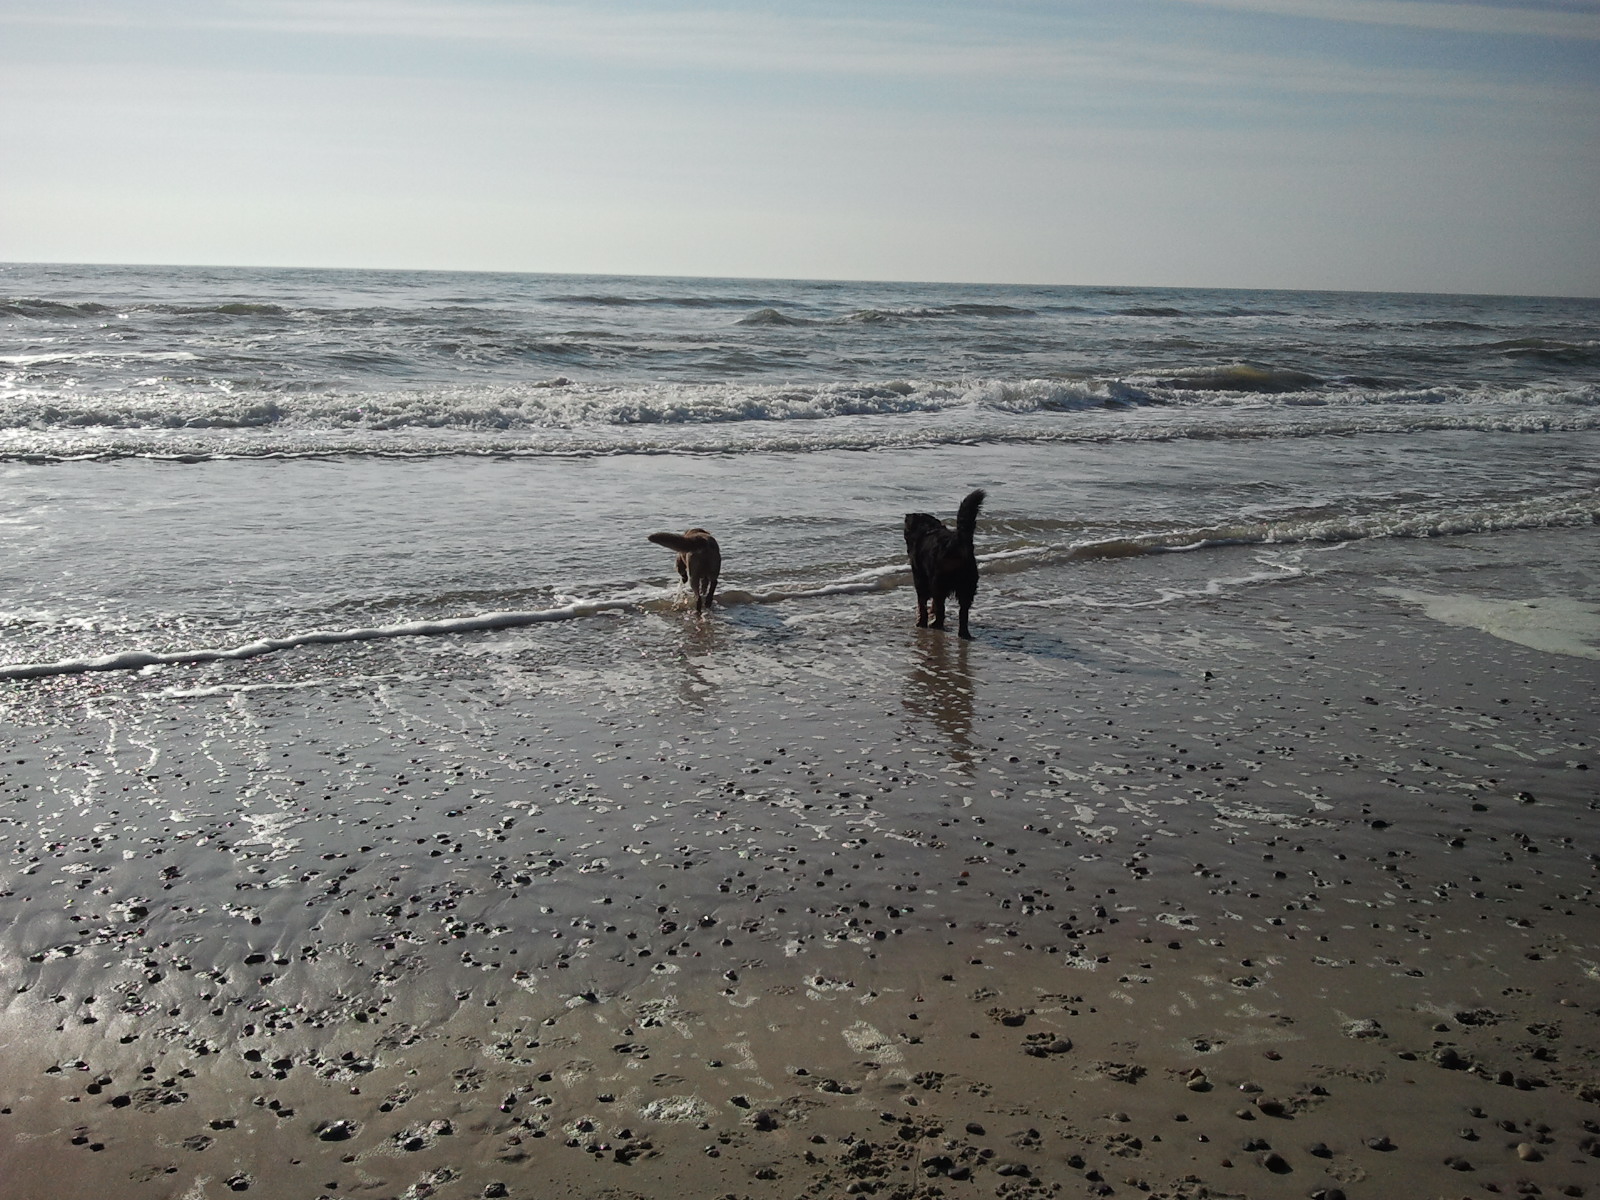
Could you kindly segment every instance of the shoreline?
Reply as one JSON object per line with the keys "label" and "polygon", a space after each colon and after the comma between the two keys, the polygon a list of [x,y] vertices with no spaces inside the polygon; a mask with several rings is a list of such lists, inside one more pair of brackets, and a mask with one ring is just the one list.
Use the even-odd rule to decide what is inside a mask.
{"label": "shoreline", "polygon": [[279,1196],[986,1195],[1345,1196],[1589,1194],[1600,1144],[1600,927],[1583,824],[1596,807],[1592,723],[1600,662],[1496,639],[1339,576],[1251,590],[1186,609],[1060,615],[978,602],[976,645],[910,629],[898,597],[848,596],[824,613],[566,624],[485,641],[310,647],[290,660],[228,664],[230,682],[268,691],[152,696],[149,678],[75,680],[12,710],[0,804],[9,843],[0,1170],[7,1198]]}

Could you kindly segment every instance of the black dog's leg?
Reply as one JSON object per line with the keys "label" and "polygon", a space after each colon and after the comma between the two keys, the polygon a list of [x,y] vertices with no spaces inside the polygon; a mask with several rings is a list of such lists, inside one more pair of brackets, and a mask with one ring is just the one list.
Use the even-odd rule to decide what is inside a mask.
{"label": "black dog's leg", "polygon": [[928,608],[928,588],[924,572],[913,562],[913,580],[917,603],[917,628],[926,627],[929,619]]}
{"label": "black dog's leg", "polygon": [[935,595],[932,602],[933,618],[930,627],[941,630],[945,629],[945,597],[941,595]]}
{"label": "black dog's leg", "polygon": [[958,634],[960,638],[970,640],[972,636],[968,628],[969,611],[976,592],[965,592],[958,595],[959,610],[958,627]]}

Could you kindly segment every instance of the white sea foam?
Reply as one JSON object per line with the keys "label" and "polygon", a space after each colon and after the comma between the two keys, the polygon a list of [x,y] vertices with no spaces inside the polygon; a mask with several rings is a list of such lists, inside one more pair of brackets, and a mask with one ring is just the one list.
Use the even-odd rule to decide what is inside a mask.
{"label": "white sea foam", "polygon": [[1449,429],[1504,431],[1600,428],[1600,386],[1592,383],[1397,389],[1294,386],[1298,372],[1241,364],[1166,378],[897,380],[808,384],[739,383],[575,383],[570,381],[306,392],[146,381],[117,390],[44,390],[17,383],[0,393],[0,457],[210,457],[333,454],[563,454],[825,450],[976,441],[1136,441],[1181,438],[1252,438]]}
{"label": "white sea foam", "polygon": [[198,361],[199,355],[187,351],[83,350],[26,354],[0,355],[0,363],[16,366],[32,366],[103,360],[138,362],[187,362]]}
{"label": "white sea foam", "polygon": [[1229,546],[1290,546],[1352,542],[1376,539],[1427,538],[1520,529],[1576,527],[1600,524],[1600,489],[1578,488],[1545,495],[1483,503],[1443,500],[1400,507],[1384,504],[1365,512],[1293,515],[1273,520],[1241,521],[1220,525],[1170,528],[1117,538],[1081,540],[1025,547],[979,555],[980,567],[985,573],[1001,574],[1073,561],[1132,557],[1149,554],[1188,553]]}
{"label": "white sea foam", "polygon": [[282,427],[265,415],[258,428],[189,426],[179,429],[0,429],[0,459],[58,462],[135,458],[187,462],[236,459],[502,457],[587,457],[626,454],[818,453],[832,451],[902,450],[976,444],[1142,444],[1188,440],[1245,441],[1375,434],[1401,436],[1433,432],[1527,433],[1582,432],[1600,429],[1600,409],[1573,406],[1520,409],[1434,409],[1422,415],[1379,410],[1260,411],[1220,423],[1211,413],[1149,412],[1098,415],[1094,421],[1072,420],[1060,412],[985,419],[963,410],[902,416],[716,426],[679,425],[504,431],[405,428],[385,430],[300,430]]}
{"label": "white sea foam", "polygon": [[131,670],[174,665],[189,665],[231,660],[244,660],[303,646],[359,642],[393,638],[431,636],[504,629],[627,609],[634,606],[623,601],[586,601],[535,612],[506,612],[342,630],[317,630],[275,638],[262,639],[234,647],[162,652],[133,650],[99,657],[61,660],[57,662],[0,666],[0,679],[23,679],[106,671]]}
{"label": "white sea foam", "polygon": [[1075,592],[1046,598],[1036,598],[989,606],[997,611],[1012,607],[1025,608],[1077,608],[1111,610],[1124,610],[1166,607],[1188,601],[1227,594],[1245,588],[1294,580],[1305,575],[1307,570],[1298,563],[1259,560],[1262,569],[1241,574],[1209,578],[1192,587],[1161,587],[1151,596],[1125,596],[1114,599],[1107,599]]}
{"label": "white sea foam", "polygon": [[1440,594],[1407,589],[1383,588],[1379,592],[1420,607],[1427,616],[1442,623],[1478,629],[1492,636],[1545,652],[1600,660],[1600,606],[1567,596],[1546,596],[1523,598],[1488,597],[1463,594]]}
{"label": "white sea foam", "polygon": [[[231,647],[168,651],[128,650],[100,656],[72,658],[49,662],[0,665],[0,680],[21,680],[112,671],[135,671],[249,659],[302,647],[495,631],[616,613],[634,612],[674,603],[669,592],[644,601],[636,597],[576,600],[546,609],[521,612],[500,612],[337,630],[316,630],[257,640]],[[754,592],[728,587],[717,593],[722,606],[778,604],[791,601],[873,593],[893,586],[905,572],[887,568],[874,576],[818,586],[791,585]],[[342,679],[242,686],[226,685],[166,689],[156,694],[178,698],[198,698],[266,688],[294,688],[361,681]],[[371,675],[360,680],[389,678]]]}

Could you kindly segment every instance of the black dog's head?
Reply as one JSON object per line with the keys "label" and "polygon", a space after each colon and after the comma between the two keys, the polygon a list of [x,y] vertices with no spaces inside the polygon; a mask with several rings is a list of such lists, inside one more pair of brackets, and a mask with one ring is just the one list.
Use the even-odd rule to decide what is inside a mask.
{"label": "black dog's head", "polygon": [[932,531],[944,532],[948,529],[942,521],[928,513],[906,513],[904,520],[904,535],[908,546],[913,545]]}

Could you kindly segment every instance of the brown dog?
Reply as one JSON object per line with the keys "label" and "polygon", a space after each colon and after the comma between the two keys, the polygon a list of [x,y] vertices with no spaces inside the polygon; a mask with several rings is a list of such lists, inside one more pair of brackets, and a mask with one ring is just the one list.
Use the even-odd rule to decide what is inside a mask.
{"label": "brown dog", "polygon": [[978,488],[966,496],[959,506],[956,525],[953,530],[928,513],[907,513],[904,520],[904,533],[917,597],[918,627],[930,626],[930,605],[932,610],[931,628],[945,629],[945,599],[954,592],[959,604],[958,630],[960,638],[971,639],[968,625],[969,611],[977,590],[979,574],[973,545],[976,521],[986,493]]}
{"label": "brown dog", "polygon": [[703,528],[691,528],[680,534],[661,532],[649,535],[648,540],[677,552],[676,567],[681,580],[688,584],[694,596],[696,614],[701,613],[711,607],[718,580],[721,559],[719,546],[715,538]]}

